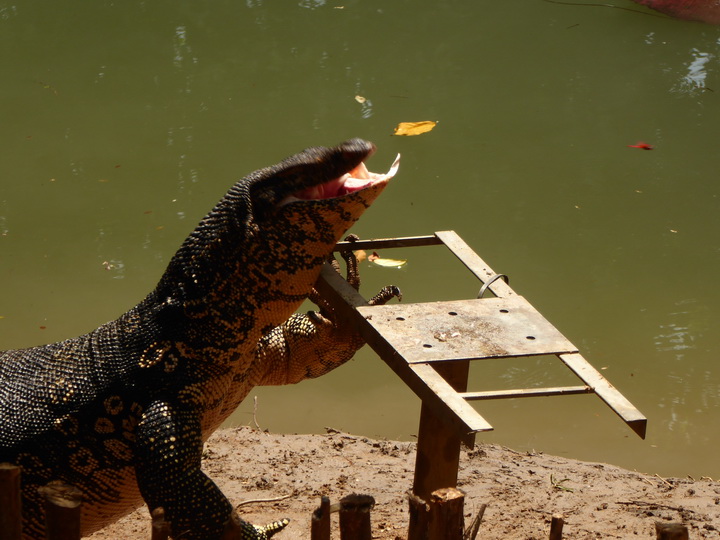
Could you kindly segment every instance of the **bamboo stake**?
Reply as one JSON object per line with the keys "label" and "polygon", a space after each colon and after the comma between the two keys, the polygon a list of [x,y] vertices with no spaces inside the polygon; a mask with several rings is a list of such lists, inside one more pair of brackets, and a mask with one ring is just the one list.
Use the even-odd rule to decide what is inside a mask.
{"label": "bamboo stake", "polygon": [[562,540],[562,534],[564,523],[564,519],[562,515],[556,514],[552,516],[549,540]]}
{"label": "bamboo stake", "polygon": [[38,490],[45,500],[46,534],[48,540],[80,540],[81,491],[76,488],[58,481],[53,481]]}
{"label": "bamboo stake", "polygon": [[340,504],[340,524],[341,540],[372,540],[370,515],[370,511],[375,503],[374,497],[367,495],[351,494],[341,499]]}
{"label": "bamboo stake", "polygon": [[168,540],[170,533],[170,523],[165,520],[165,515],[164,510],[161,506],[152,511],[152,519],[151,540]]}
{"label": "bamboo stake", "polygon": [[463,513],[465,494],[461,490],[454,488],[443,488],[431,492],[429,507],[428,540],[463,540],[464,530],[464,524]]}
{"label": "bamboo stake", "polygon": [[326,496],[321,496],[321,505],[313,512],[311,522],[311,540],[331,540],[331,516],[330,499]]}
{"label": "bamboo stake", "polygon": [[410,490],[407,494],[409,507],[409,517],[408,540],[427,540],[428,533],[429,508],[424,500],[416,495]]}
{"label": "bamboo stake", "polygon": [[20,540],[22,536],[21,497],[20,468],[12,464],[6,463],[0,463],[0,538],[10,540]]}
{"label": "bamboo stake", "polygon": [[655,522],[657,540],[689,540],[689,533],[687,527],[679,523],[673,523]]}

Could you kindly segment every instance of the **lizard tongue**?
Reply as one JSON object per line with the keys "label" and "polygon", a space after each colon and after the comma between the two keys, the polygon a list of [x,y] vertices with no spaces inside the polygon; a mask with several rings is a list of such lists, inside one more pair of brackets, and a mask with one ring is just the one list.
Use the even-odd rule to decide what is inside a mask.
{"label": "lizard tongue", "polygon": [[323,199],[327,199],[342,196],[359,191],[376,183],[389,180],[395,175],[399,167],[400,154],[398,155],[387,173],[381,174],[370,172],[367,168],[364,163],[360,163],[357,167],[340,177],[320,185],[305,189],[296,194],[295,198],[304,200]]}

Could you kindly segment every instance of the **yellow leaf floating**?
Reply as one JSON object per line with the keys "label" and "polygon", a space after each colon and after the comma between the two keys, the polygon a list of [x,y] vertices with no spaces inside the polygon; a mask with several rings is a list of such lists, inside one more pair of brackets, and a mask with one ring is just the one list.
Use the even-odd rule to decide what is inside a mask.
{"label": "yellow leaf floating", "polygon": [[433,121],[422,121],[420,122],[401,122],[394,130],[394,135],[401,136],[412,136],[417,135],[431,131],[436,126],[437,122]]}
{"label": "yellow leaf floating", "polygon": [[382,258],[375,252],[367,257],[368,261],[369,261],[379,266],[384,267],[395,268],[399,268],[403,266],[407,263],[407,260],[391,259],[386,258]]}

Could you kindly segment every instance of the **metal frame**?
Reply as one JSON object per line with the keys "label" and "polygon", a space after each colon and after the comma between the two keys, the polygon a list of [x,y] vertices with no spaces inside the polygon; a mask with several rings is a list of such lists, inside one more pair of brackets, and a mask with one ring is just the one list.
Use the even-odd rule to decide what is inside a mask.
{"label": "metal frame", "polygon": [[[494,428],[467,402],[477,400],[580,394],[596,394],[640,437],[645,438],[647,419],[587,361],[567,339],[503,280],[453,231],[443,231],[427,236],[384,239],[338,243],[335,251],[445,245],[483,284],[480,296],[489,289],[496,297],[449,302],[372,306],[327,263],[322,271],[316,288],[338,312],[356,326],[367,343],[422,400],[413,493],[424,500],[436,489],[456,486],[461,444],[473,445],[476,432],[488,431]],[[467,384],[470,361],[535,355],[556,355],[584,384],[580,386],[520,389],[478,392],[467,392]]]}

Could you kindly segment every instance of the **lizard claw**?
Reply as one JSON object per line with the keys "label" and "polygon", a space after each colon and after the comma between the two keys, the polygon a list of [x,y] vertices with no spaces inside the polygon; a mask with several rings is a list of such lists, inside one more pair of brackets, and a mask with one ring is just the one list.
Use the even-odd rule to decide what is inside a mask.
{"label": "lizard claw", "polygon": [[402,293],[398,286],[393,285],[389,285],[391,286],[386,286],[378,293],[369,300],[368,299],[368,304],[372,306],[383,305],[387,303],[391,299],[395,297],[398,301],[402,301]]}

